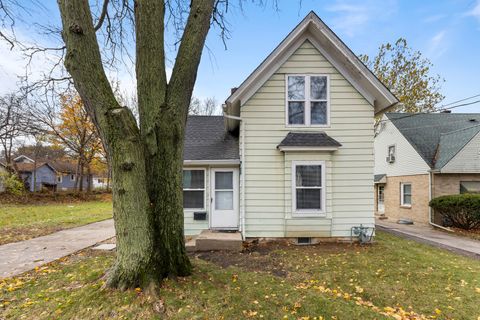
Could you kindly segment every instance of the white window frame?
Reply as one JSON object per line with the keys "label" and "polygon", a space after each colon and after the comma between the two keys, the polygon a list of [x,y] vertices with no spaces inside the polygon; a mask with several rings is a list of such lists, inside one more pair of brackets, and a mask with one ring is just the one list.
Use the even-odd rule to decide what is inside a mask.
{"label": "white window frame", "polygon": [[[326,161],[292,161],[291,175],[292,209],[292,217],[326,217]],[[297,209],[296,202],[296,166],[310,166],[321,166],[322,182],[321,180],[322,185],[320,189],[321,195],[321,209],[317,210],[311,209]],[[319,187],[309,187],[313,189],[317,189]],[[300,187],[303,188],[310,188],[308,187]]]}
{"label": "white window frame", "polygon": [[[402,207],[411,207],[413,202],[413,187],[412,183],[408,182],[402,182],[400,185],[400,203]],[[404,188],[406,185],[410,185],[410,204],[404,202],[404,197],[405,193],[404,192]]]}
{"label": "white window frame", "polygon": [[395,158],[396,160],[396,153],[397,149],[395,144],[392,144],[388,146],[387,149],[387,157],[390,157],[390,149],[393,148],[393,155]]}
{"label": "white window frame", "polygon": [[[182,168],[182,197],[183,195],[183,191],[203,191],[204,195],[203,203],[203,207],[201,208],[182,208],[184,209],[182,210],[187,211],[206,210],[206,182],[207,178],[206,173],[207,170],[204,168],[199,168],[190,167],[186,168]],[[204,173],[204,180],[203,189],[191,188],[186,188],[188,189],[183,188],[183,171],[203,171]],[[183,203],[182,206],[183,207]]]}
{"label": "white window frame", "polygon": [[[286,127],[294,128],[297,127],[312,127],[323,128],[330,127],[330,78],[329,74],[311,74],[308,73],[304,74],[285,74],[285,121]],[[303,76],[305,79],[305,100],[288,100],[288,76]],[[316,77],[314,76],[322,77],[326,77],[327,81],[327,85],[326,92],[327,95],[326,100],[311,100],[310,89],[310,77]],[[311,124],[311,101],[312,102],[327,101],[327,124]],[[305,102],[304,109],[305,116],[304,120],[304,124],[289,124],[288,103],[290,101]]]}
{"label": "white window frame", "polygon": [[75,174],[71,174],[70,176],[70,180],[73,181],[77,180],[75,178]]}
{"label": "white window frame", "polygon": [[57,175],[56,178],[57,183],[62,183],[63,181],[63,175]]}

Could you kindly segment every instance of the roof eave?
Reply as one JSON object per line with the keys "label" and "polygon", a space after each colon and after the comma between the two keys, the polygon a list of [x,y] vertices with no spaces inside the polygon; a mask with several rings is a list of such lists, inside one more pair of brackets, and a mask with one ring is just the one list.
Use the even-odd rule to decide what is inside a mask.
{"label": "roof eave", "polygon": [[226,101],[226,105],[242,105],[256,92],[258,84],[262,85],[280,66],[285,58],[290,56],[294,51],[300,45],[306,40],[310,40],[315,47],[336,67],[369,102],[374,107],[376,115],[391,107],[399,102],[397,98],[390,91],[357,57],[316,14],[312,10],[296,27],[245,80],[236,91],[231,94]]}

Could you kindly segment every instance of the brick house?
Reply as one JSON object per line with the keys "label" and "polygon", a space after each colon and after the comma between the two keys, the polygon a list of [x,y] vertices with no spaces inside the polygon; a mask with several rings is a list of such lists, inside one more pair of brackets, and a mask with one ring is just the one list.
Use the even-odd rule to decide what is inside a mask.
{"label": "brick house", "polygon": [[407,218],[419,223],[429,223],[442,224],[442,219],[431,212],[428,204],[430,199],[444,195],[464,193],[480,193],[480,114],[474,113],[440,113],[420,114],[386,113],[377,128],[374,146],[375,158],[375,209],[376,215],[383,215],[395,221],[401,218]]}

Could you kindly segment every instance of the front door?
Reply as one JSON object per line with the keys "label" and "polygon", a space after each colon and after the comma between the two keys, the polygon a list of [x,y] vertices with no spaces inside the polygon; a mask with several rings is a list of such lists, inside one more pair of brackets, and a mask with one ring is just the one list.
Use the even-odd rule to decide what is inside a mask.
{"label": "front door", "polygon": [[218,229],[233,230],[238,229],[239,215],[239,204],[238,189],[239,185],[238,180],[238,169],[226,168],[214,168],[211,173],[211,212],[210,227],[213,229]]}
{"label": "front door", "polygon": [[378,212],[383,213],[384,213],[385,209],[384,204],[384,190],[385,186],[383,185],[378,185],[377,190],[378,188],[377,199],[377,206]]}

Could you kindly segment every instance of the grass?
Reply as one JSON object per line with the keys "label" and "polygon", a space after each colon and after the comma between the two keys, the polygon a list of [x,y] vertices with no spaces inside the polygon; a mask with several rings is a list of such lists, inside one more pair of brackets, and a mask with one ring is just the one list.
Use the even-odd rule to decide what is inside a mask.
{"label": "grass", "polygon": [[0,318],[27,319],[259,319],[476,319],[480,316],[480,261],[378,232],[377,243],[367,247],[333,244],[325,244],[307,247],[272,245],[261,245],[249,253],[204,253],[192,257],[194,272],[191,277],[164,281],[158,296],[150,296],[138,290],[120,291],[103,288],[103,275],[114,260],[114,254],[88,250],[44,267],[18,278],[7,279],[0,283]]}
{"label": "grass", "polygon": [[93,201],[91,202],[59,203],[55,204],[39,204],[19,205],[9,204],[0,206],[0,244],[24,240],[44,235],[64,229],[78,226],[110,218],[112,215],[112,206],[111,202],[105,201]]}

